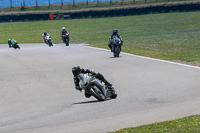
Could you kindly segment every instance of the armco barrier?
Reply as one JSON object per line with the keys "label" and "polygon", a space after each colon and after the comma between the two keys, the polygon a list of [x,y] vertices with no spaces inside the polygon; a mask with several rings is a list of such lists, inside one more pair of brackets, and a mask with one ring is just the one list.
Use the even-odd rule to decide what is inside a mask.
{"label": "armco barrier", "polygon": [[42,20],[49,20],[50,18],[57,19],[79,18],[96,17],[102,17],[117,16],[136,15],[151,13],[160,13],[164,12],[187,11],[191,11],[200,10],[200,2],[195,2],[197,3],[191,3],[175,4],[171,4],[153,5],[141,7],[134,7],[119,9],[110,9],[102,10],[86,11],[68,12],[56,14],[50,15],[50,13],[28,13],[14,14],[4,15],[0,15],[0,22],[13,21],[23,21]]}

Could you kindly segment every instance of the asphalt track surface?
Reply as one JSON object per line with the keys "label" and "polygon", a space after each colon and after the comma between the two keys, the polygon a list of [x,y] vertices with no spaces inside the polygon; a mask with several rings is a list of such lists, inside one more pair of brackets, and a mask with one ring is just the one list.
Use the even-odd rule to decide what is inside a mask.
{"label": "asphalt track surface", "polygon": [[[169,62],[160,60],[121,53],[119,58],[114,58],[110,51],[81,45],[71,44],[68,48],[63,44],[59,44],[49,47],[44,44],[21,44],[21,50],[8,49],[8,45],[0,45],[0,133],[101,133],[109,131],[115,131],[121,128],[131,127],[158,122],[200,113],[200,69],[196,67]],[[71,68],[76,65],[87,68],[91,68],[98,72],[101,72],[114,86],[118,93],[117,99],[99,102],[93,97],[88,99],[84,97],[84,93],[74,89],[73,79]]]}

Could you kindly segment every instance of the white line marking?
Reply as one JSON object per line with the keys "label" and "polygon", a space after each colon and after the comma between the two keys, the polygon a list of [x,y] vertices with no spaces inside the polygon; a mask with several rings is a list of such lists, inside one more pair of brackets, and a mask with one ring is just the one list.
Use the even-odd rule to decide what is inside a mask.
{"label": "white line marking", "polygon": [[[185,64],[178,63],[165,60],[158,59],[149,57],[141,56],[128,53],[122,52],[121,51],[122,54],[135,57],[140,58],[151,60],[158,61],[166,63],[178,65],[182,66],[187,67],[198,69],[200,69],[200,67],[196,66],[189,65]],[[92,47],[88,45],[86,46],[86,44],[81,45],[84,46],[85,46],[88,48],[100,50],[109,52],[111,51],[106,49],[100,48]]]}

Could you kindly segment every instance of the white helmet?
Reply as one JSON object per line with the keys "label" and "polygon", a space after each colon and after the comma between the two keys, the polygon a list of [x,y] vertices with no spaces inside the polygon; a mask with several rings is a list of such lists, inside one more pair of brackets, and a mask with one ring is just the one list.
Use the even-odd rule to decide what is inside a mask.
{"label": "white helmet", "polygon": [[62,27],[62,30],[65,30],[65,27]]}

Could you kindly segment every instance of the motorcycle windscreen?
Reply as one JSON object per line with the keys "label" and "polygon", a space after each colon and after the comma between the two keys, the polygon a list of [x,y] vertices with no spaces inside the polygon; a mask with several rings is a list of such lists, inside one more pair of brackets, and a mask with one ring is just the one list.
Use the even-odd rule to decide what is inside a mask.
{"label": "motorcycle windscreen", "polygon": [[84,80],[84,74],[81,73],[79,74],[78,75],[79,80]]}

